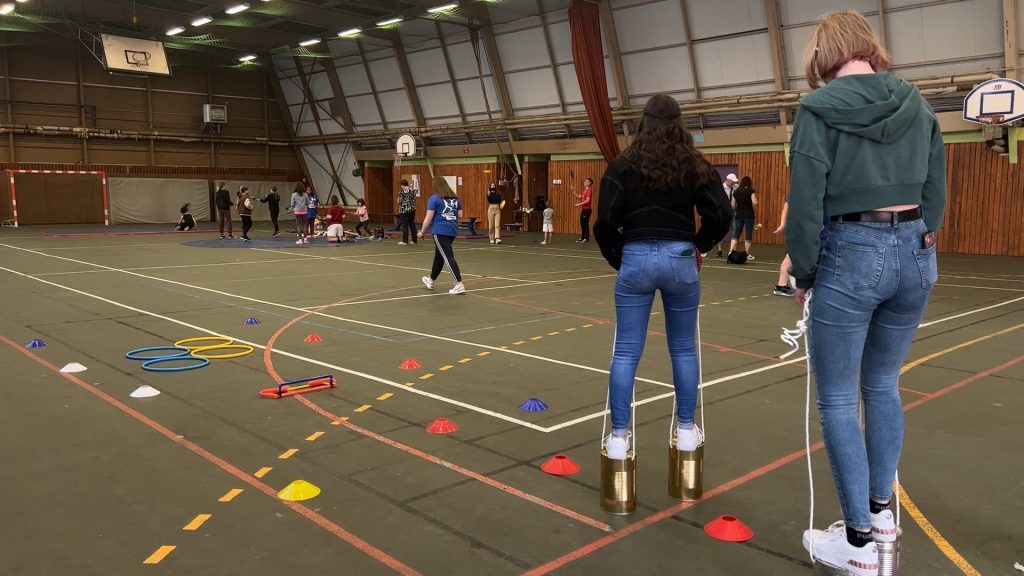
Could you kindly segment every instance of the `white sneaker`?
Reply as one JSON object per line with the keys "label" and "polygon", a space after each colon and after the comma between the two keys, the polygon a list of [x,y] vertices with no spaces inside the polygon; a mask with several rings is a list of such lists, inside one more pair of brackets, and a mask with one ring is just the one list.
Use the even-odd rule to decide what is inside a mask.
{"label": "white sneaker", "polygon": [[757,259],[753,256],[748,254],[747,260],[749,261],[753,261]]}
{"label": "white sneaker", "polygon": [[542,245],[546,245],[547,243],[546,241],[542,241],[540,244]]}
{"label": "white sneaker", "polygon": [[803,546],[812,556],[816,562],[845,571],[854,576],[878,576],[878,557],[876,545],[873,541],[861,548],[850,545],[847,540],[844,522],[838,521],[824,531],[818,530],[806,530],[803,534]]}
{"label": "white sneaker", "polygon": [[681,451],[689,452],[694,450],[704,442],[704,435],[700,428],[695,425],[691,428],[685,429],[681,427],[677,427],[676,434],[676,448]]}
{"label": "white sneaker", "polygon": [[298,245],[300,245],[304,243],[303,239],[299,238],[295,243]]}
{"label": "white sneaker", "polygon": [[872,535],[875,542],[885,543],[894,542],[897,537],[897,528],[892,510],[886,509],[877,514],[871,514]]}
{"label": "white sneaker", "polygon": [[307,237],[303,239],[303,244],[308,244],[310,243],[310,239]]}
{"label": "white sneaker", "polygon": [[627,459],[630,446],[630,436],[627,432],[627,436],[618,436],[614,434],[610,434],[605,440],[604,449],[609,459],[618,460],[623,460]]}
{"label": "white sneaker", "polygon": [[397,245],[407,245],[407,243],[405,242],[398,242]]}
{"label": "white sneaker", "polygon": [[425,276],[421,278],[421,279],[426,288],[432,290],[434,282],[433,281],[429,276]]}
{"label": "white sneaker", "polygon": [[493,239],[489,239],[489,243],[491,244],[495,244],[495,240]]}
{"label": "white sneaker", "polygon": [[449,290],[449,294],[456,295],[465,294],[466,290],[462,282],[458,282]]}
{"label": "white sneaker", "polygon": [[705,253],[701,253],[701,258],[706,258],[708,253],[706,251]]}
{"label": "white sneaker", "polygon": [[494,242],[496,244],[501,244],[502,242],[500,238],[496,238]]}

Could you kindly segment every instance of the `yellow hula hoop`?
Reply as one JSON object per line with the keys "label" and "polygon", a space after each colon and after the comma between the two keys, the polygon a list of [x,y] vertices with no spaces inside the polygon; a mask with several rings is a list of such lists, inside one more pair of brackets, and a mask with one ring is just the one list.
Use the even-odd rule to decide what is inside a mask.
{"label": "yellow hula hoop", "polygon": [[[245,356],[254,352],[254,347],[246,345],[231,344],[229,345],[221,345],[190,348],[192,356],[213,360],[230,359],[239,358]],[[217,350],[227,350],[230,349],[241,349],[241,352],[236,352],[220,354],[206,354],[205,352]]]}
{"label": "yellow hula hoop", "polygon": [[[208,336],[204,337],[187,338],[177,341],[174,346],[176,346],[188,348],[190,351],[194,351],[198,349],[208,349],[232,346],[234,342],[232,338],[217,336]],[[218,341],[216,340],[224,341],[219,344],[213,345],[190,346],[189,343],[209,341]]]}

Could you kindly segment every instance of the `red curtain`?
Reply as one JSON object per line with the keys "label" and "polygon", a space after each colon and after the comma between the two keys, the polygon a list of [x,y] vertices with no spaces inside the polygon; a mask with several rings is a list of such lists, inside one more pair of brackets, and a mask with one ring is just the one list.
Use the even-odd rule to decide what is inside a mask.
{"label": "red curtain", "polygon": [[585,0],[572,0],[568,13],[568,17],[571,31],[571,43],[574,65],[584,103],[592,128],[593,134],[606,161],[610,163],[620,154],[608,93],[601,36],[600,12],[598,4]]}

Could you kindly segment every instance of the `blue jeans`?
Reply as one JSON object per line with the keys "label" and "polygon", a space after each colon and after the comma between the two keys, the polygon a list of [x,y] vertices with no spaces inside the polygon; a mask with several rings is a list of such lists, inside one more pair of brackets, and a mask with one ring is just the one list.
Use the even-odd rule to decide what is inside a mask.
{"label": "blue jeans", "polygon": [[[882,503],[889,500],[903,442],[904,418],[898,387],[900,370],[937,278],[935,246],[923,248],[924,222],[918,220],[896,224],[831,223],[811,299],[809,346],[811,364],[816,377],[818,406],[823,436],[846,525],[859,530],[870,530],[869,497]],[[858,419],[858,391],[864,404],[864,434]]]}
{"label": "blue jeans", "polygon": [[752,242],[752,235],[754,227],[754,218],[734,218],[734,238],[739,242],[745,230],[745,242]]}
{"label": "blue jeans", "polygon": [[615,286],[616,328],[609,382],[610,411],[613,430],[626,430],[629,424],[636,371],[643,352],[655,291],[661,291],[664,310],[667,342],[671,360],[679,422],[692,423],[694,419],[699,373],[695,337],[700,291],[694,245],[689,242],[665,240],[640,240],[626,243],[623,249],[622,261]]}

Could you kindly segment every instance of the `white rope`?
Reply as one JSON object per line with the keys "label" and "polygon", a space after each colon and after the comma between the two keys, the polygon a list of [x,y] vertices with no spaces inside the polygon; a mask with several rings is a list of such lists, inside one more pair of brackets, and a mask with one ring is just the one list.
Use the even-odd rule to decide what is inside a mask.
{"label": "white rope", "polygon": [[[636,388],[634,380],[633,385],[630,420],[632,431],[629,446],[636,454]],[[602,448],[604,448],[604,444],[607,437],[607,423],[610,412],[610,382],[606,396],[606,402],[602,425],[601,442]],[[613,333],[613,338],[612,357],[614,358],[617,339],[617,334]]]}

